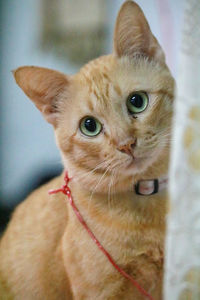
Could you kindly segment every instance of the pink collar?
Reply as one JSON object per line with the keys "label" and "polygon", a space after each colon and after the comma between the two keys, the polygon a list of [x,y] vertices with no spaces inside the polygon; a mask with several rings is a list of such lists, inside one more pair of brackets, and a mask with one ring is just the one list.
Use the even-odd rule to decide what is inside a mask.
{"label": "pink collar", "polygon": [[168,179],[167,177],[163,177],[159,179],[146,180],[142,180],[138,181],[138,182],[135,186],[135,193],[139,195],[146,196],[152,195],[157,193],[167,188],[168,183]]}

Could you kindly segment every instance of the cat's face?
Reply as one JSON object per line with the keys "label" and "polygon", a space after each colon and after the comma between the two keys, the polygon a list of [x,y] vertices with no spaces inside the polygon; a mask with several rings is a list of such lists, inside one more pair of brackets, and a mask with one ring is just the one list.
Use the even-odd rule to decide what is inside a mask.
{"label": "cat's face", "polygon": [[144,174],[146,170],[156,162],[163,159],[163,154],[167,155],[169,148],[170,131],[172,111],[173,81],[168,71],[154,62],[150,62],[143,58],[130,60],[126,58],[116,58],[112,56],[105,56],[85,66],[80,73],[72,78],[71,88],[63,98],[68,98],[68,102],[63,99],[59,125],[56,130],[57,141],[62,153],[66,168],[70,169],[73,176],[86,186],[91,187],[100,182],[97,190],[107,189],[111,181],[120,181],[115,188],[126,189],[133,185],[135,175]]}
{"label": "cat's face", "polygon": [[[130,190],[134,182],[138,179],[158,176],[167,171],[170,139],[170,133],[174,82],[165,64],[162,50],[150,31],[143,14],[137,5],[130,1],[124,4],[118,16],[115,32],[115,54],[101,57],[84,66],[79,73],[71,77],[67,77],[55,71],[39,68],[26,67],[17,70],[15,75],[17,81],[27,94],[36,104],[46,117],[48,121],[54,124],[57,142],[61,151],[65,167],[80,184],[91,190],[107,192],[113,187],[117,191]],[[26,84],[22,76],[26,77]],[[142,19],[143,25],[139,28]]]}

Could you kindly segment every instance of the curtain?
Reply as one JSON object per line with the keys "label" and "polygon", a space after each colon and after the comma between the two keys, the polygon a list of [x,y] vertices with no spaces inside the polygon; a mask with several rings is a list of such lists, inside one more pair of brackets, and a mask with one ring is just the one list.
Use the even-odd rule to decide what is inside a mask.
{"label": "curtain", "polygon": [[164,291],[165,299],[178,300],[195,300],[200,299],[200,0],[187,0],[186,4],[184,20],[183,24],[182,43],[180,54],[180,63],[177,82],[177,95],[175,105],[174,127],[173,131],[170,176],[170,196],[171,202],[169,210],[166,246],[165,283]]}

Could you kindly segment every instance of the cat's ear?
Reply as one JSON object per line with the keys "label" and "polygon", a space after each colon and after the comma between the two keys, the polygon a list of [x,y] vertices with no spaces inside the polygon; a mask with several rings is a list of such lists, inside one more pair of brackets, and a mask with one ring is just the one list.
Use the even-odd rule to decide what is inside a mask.
{"label": "cat's ear", "polygon": [[153,35],[151,31],[148,23],[141,9],[135,2],[131,1],[126,1],[122,6],[118,14],[115,27],[114,38],[114,49],[115,53],[118,57],[127,56],[132,57],[138,54],[153,58],[161,62],[165,62],[165,57],[163,52],[159,44],[156,39]]}
{"label": "cat's ear", "polygon": [[13,74],[17,83],[22,89],[29,98],[34,102],[37,107],[42,113],[47,121],[53,125],[56,126],[58,115],[59,114],[58,107],[58,103],[60,94],[66,89],[69,84],[69,80],[67,76],[59,72],[50,69],[30,66],[24,66],[26,67],[21,67],[13,71]]}

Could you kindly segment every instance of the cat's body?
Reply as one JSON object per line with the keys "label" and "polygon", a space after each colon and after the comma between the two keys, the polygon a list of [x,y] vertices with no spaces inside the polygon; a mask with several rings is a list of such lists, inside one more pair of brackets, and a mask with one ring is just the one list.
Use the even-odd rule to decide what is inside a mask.
{"label": "cat's body", "polygon": [[[48,121],[54,125],[57,142],[62,154],[65,167],[72,177],[70,186],[74,200],[89,227],[118,264],[157,300],[162,299],[162,287],[164,250],[165,220],[167,205],[167,194],[165,190],[151,196],[142,196],[135,194],[134,185],[141,180],[159,178],[167,174],[169,158],[169,141],[172,110],[173,88],[174,82],[164,62],[160,47],[151,34],[141,11],[137,5],[128,0],[119,13],[115,34],[115,55],[109,55],[90,62],[77,74],[69,78],[58,72],[40,68],[28,67],[18,69],[15,73],[17,82],[43,113]],[[117,299],[145,299],[141,293],[111,265],[80,223],[75,215],[64,194],[48,195],[48,190],[62,186],[64,174],[33,193],[16,210],[0,245],[0,287],[1,299],[25,300],[42,299],[46,300]],[[148,32],[148,41],[139,45],[138,32],[132,45],[129,36],[126,40],[121,38],[123,26],[119,24],[125,19],[132,22],[128,15],[130,11],[137,16],[133,22],[140,16],[144,23],[141,30]],[[126,98],[133,91],[145,91],[150,96],[147,110],[138,114],[127,113]],[[102,128],[96,133],[98,122],[92,129],[95,135],[86,138],[86,129],[77,124],[86,116],[93,116],[101,122]],[[131,51],[135,51],[137,55],[130,55]],[[128,34],[126,29],[124,34]]]}
{"label": "cat's body", "polygon": [[[2,271],[1,278],[9,290],[8,294],[1,291],[1,299],[59,300],[82,299],[145,299],[142,295],[125,279],[113,268],[91,239],[74,214],[64,195],[48,196],[48,189],[60,187],[63,177],[60,177],[31,194],[27,200],[19,206],[14,215],[6,235],[3,240],[1,254],[4,260],[0,262]],[[93,199],[97,204],[88,209],[88,200],[89,194],[84,195],[74,192],[74,197],[77,201],[82,214],[90,227],[104,246],[112,255],[118,264],[132,276],[157,299],[161,299],[162,287],[164,234],[165,228],[164,222],[165,208],[165,195],[151,197],[146,201],[151,201],[150,205],[139,204],[140,199],[132,201],[132,195],[121,195],[120,199],[114,199],[118,201],[125,202],[125,206],[118,207],[115,211],[108,213],[106,205],[99,205],[99,198]],[[155,207],[161,213],[152,221]],[[131,205],[138,204],[132,215]],[[144,221],[143,213],[144,205],[146,209],[146,217]],[[8,298],[9,293],[13,296]],[[17,296],[14,296],[17,290]],[[141,210],[143,211],[140,218]],[[27,212],[31,211],[31,215]]]}

